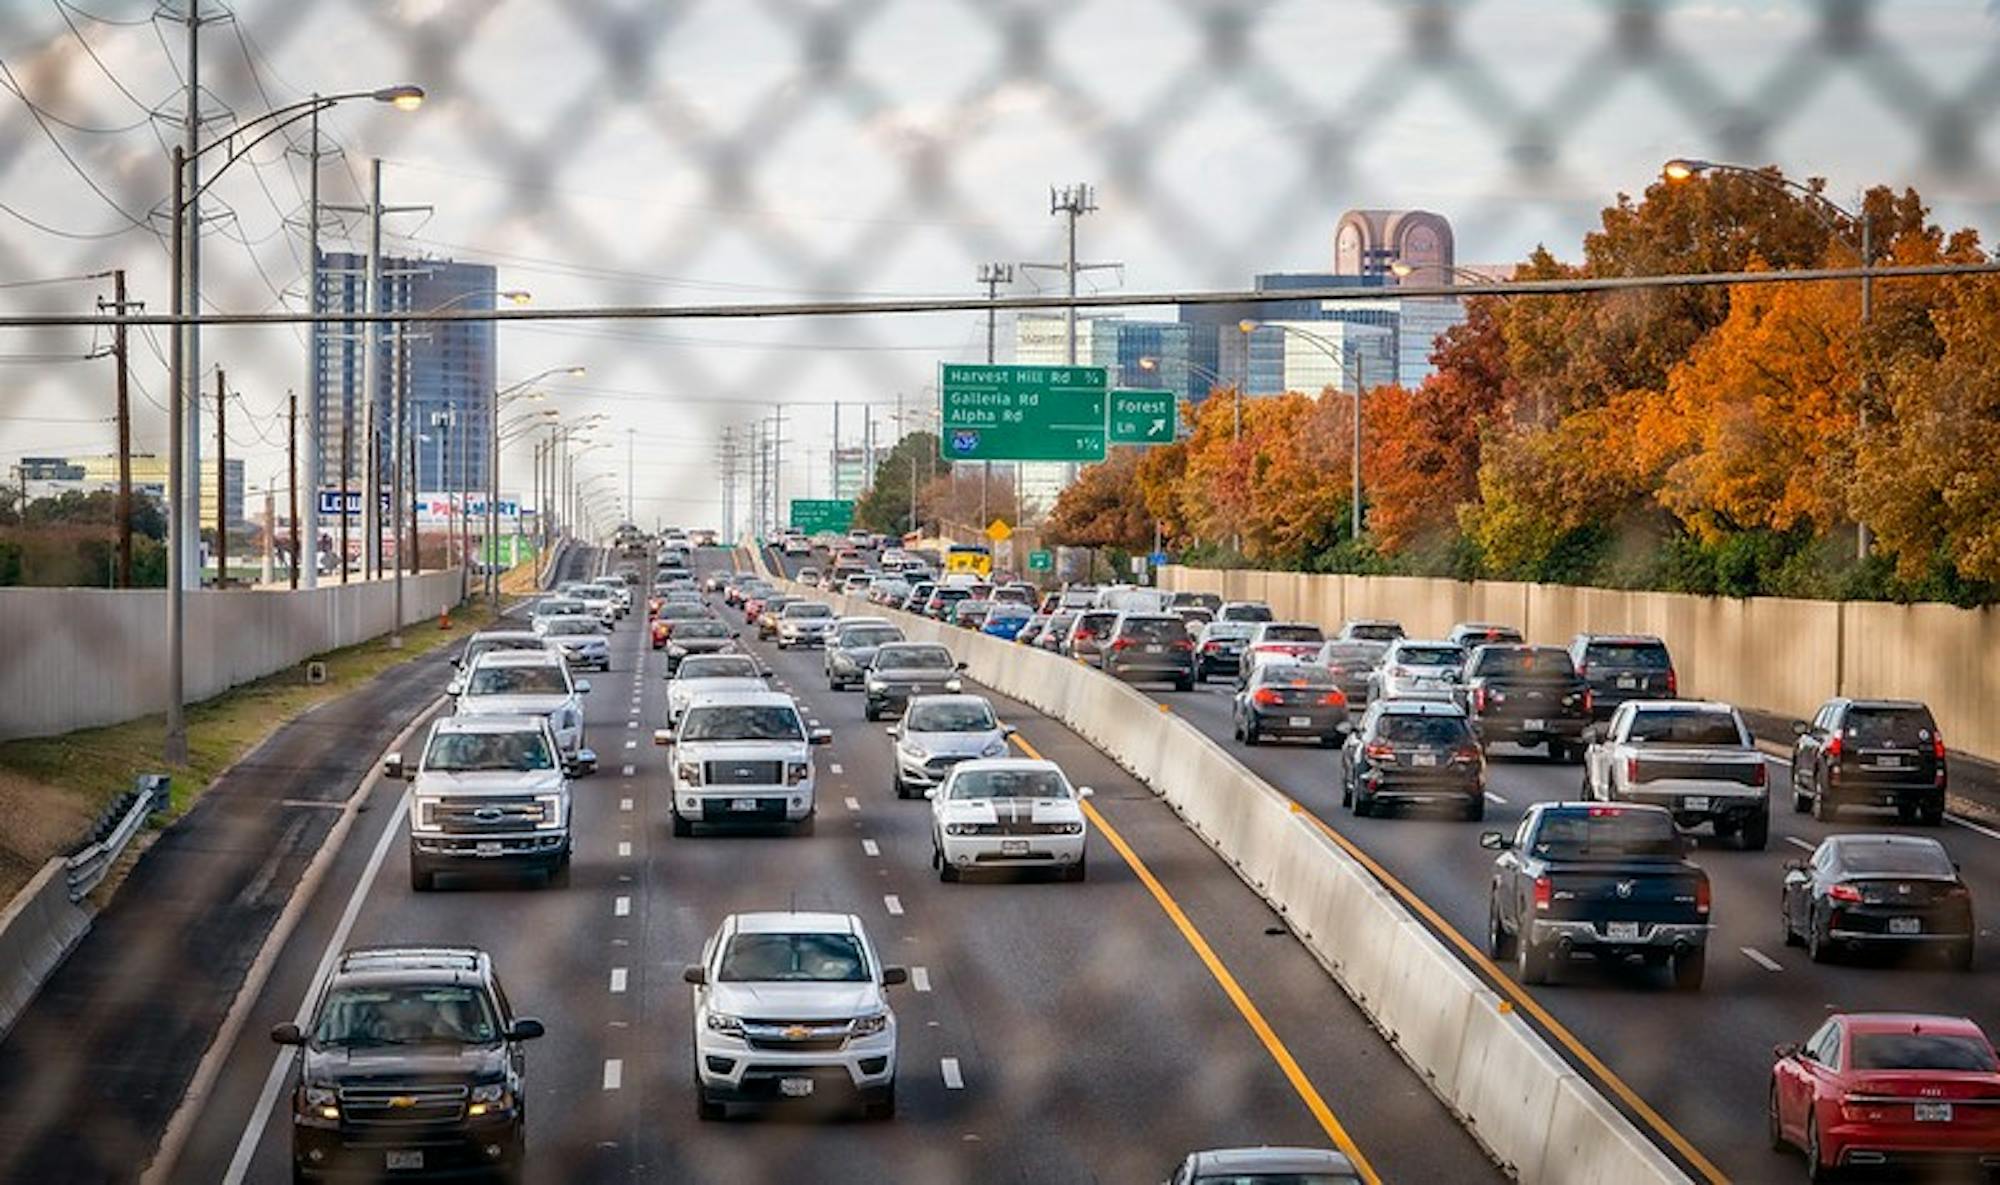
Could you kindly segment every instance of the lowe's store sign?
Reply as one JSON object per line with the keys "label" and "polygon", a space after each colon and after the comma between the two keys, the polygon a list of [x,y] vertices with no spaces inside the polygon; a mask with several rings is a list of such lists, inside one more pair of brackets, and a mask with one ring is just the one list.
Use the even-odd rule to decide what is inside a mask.
{"label": "lowe's store sign", "polygon": [[[480,494],[460,495],[449,493],[427,493],[418,495],[413,504],[420,523],[438,523],[456,521],[462,513],[482,521],[487,512],[485,495]],[[320,490],[319,495],[319,514],[329,517],[340,515],[344,501],[346,515],[360,518],[362,507],[362,492],[357,490],[345,491],[345,500],[339,490]],[[504,496],[495,503],[498,518],[511,523],[524,513],[518,497]],[[381,496],[380,511],[386,515],[389,508],[389,495],[385,492]]]}

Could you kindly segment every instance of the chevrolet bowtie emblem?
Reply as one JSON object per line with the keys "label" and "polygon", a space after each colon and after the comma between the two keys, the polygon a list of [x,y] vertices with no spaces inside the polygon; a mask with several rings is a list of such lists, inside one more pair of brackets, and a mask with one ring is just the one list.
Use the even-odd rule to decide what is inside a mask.
{"label": "chevrolet bowtie emblem", "polygon": [[411,1096],[392,1096],[389,1101],[389,1107],[400,1109],[409,1108],[416,1105],[416,1099]]}
{"label": "chevrolet bowtie emblem", "polygon": [[810,1031],[806,1026],[797,1024],[788,1026],[781,1033],[786,1039],[795,1040],[802,1040],[810,1036]]}

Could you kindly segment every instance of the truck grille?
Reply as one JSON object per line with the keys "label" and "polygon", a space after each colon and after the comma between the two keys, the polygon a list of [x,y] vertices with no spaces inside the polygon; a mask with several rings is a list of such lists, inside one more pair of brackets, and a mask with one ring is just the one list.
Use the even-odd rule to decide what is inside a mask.
{"label": "truck grille", "polygon": [[358,1126],[418,1126],[456,1122],[463,1117],[468,1090],[463,1086],[414,1086],[410,1087],[358,1087],[342,1088],[339,1093],[342,1111],[349,1123]]}
{"label": "truck grille", "polygon": [[826,1052],[838,1050],[844,1046],[850,1034],[851,1024],[846,1021],[744,1021],[745,1041],[755,1050],[793,1052]]}
{"label": "truck grille", "polygon": [[720,760],[704,763],[704,784],[710,786],[749,785],[775,785],[783,783],[783,761],[753,760],[736,761]]}
{"label": "truck grille", "polygon": [[545,804],[531,797],[508,797],[510,798],[444,799],[428,807],[432,823],[445,832],[465,834],[515,832],[533,829],[545,820]]}

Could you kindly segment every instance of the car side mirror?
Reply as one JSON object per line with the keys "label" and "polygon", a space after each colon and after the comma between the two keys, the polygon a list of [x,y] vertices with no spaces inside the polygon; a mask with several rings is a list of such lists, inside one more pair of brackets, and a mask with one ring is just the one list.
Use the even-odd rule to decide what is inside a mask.
{"label": "car side mirror", "polygon": [[1510,839],[1502,833],[1497,831],[1486,831],[1479,836],[1479,844],[1484,849],[1496,851],[1506,851],[1511,849],[1513,845]]}
{"label": "car side mirror", "polygon": [[512,1041],[525,1041],[538,1039],[544,1036],[546,1031],[544,1024],[536,1018],[517,1018],[507,1029],[507,1038]]}
{"label": "car side mirror", "polygon": [[666,728],[653,730],[653,743],[657,746],[670,746],[674,740],[673,730]]}
{"label": "car side mirror", "polygon": [[700,965],[689,965],[684,968],[682,979],[689,984],[702,985],[707,984],[707,976],[705,968]]}
{"label": "car side mirror", "polygon": [[461,668],[462,664],[460,658],[454,657],[449,660],[451,666],[456,669]]}
{"label": "car side mirror", "polygon": [[816,746],[832,744],[834,734],[828,729],[812,729],[809,734],[809,743]]}
{"label": "car side mirror", "polygon": [[1789,1060],[1798,1056],[1801,1050],[1800,1044],[1788,1042],[1773,1045],[1772,1053],[1774,1060],[1781,1061]]}
{"label": "car side mirror", "polygon": [[1088,799],[1094,796],[1094,789],[1088,786],[1078,787],[1076,792],[1079,800]]}
{"label": "car side mirror", "polygon": [[883,986],[897,986],[907,983],[909,979],[909,972],[906,967],[898,966],[888,966],[883,969],[881,980]]}
{"label": "car side mirror", "polygon": [[402,755],[398,752],[392,752],[383,757],[382,770],[384,776],[393,780],[404,780],[408,775]]}
{"label": "car side mirror", "polygon": [[572,776],[586,776],[596,773],[598,761],[595,751],[588,748],[580,748],[574,758],[568,763],[567,770]]}
{"label": "car side mirror", "polygon": [[1807,866],[1803,861],[1795,860],[1788,860],[1783,866],[1785,871],[1789,873],[1805,873]]}
{"label": "car side mirror", "polygon": [[899,729],[895,727],[884,728],[884,733],[893,739],[899,739]]}
{"label": "car side mirror", "polygon": [[1791,724],[1791,729],[1794,734],[1800,736],[1804,736],[1810,731],[1810,727],[1805,721],[1795,720]]}
{"label": "car side mirror", "polygon": [[957,670],[964,671],[968,669],[968,662],[960,661],[955,664]]}
{"label": "car side mirror", "polygon": [[1012,737],[1018,733],[1018,729],[1014,725],[1003,724],[1000,730],[1004,736]]}
{"label": "car side mirror", "polygon": [[292,1022],[286,1022],[275,1025],[270,1031],[270,1038],[274,1043],[285,1046],[302,1046],[305,1042],[305,1037],[299,1025]]}
{"label": "car side mirror", "polygon": [[575,682],[575,689],[578,694],[589,694],[592,688],[589,680],[580,679]]}

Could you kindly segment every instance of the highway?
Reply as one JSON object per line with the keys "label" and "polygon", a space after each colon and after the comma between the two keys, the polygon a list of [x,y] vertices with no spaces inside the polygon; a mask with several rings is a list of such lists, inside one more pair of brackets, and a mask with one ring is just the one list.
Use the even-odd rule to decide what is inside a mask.
{"label": "highway", "polygon": [[[1989,1032],[2000,1031],[1999,957],[1990,924],[1983,925],[1973,972],[1953,972],[1941,962],[1815,964],[1782,941],[1777,903],[1785,862],[1805,858],[1823,837],[1836,832],[1919,830],[1895,823],[1893,813],[1845,812],[1834,826],[1791,812],[1787,762],[1770,758],[1774,805],[1771,844],[1764,852],[1744,852],[1701,832],[1695,859],[1710,875],[1715,900],[1706,983],[1698,993],[1675,992],[1665,972],[1576,961],[1553,984],[1527,991],[1507,980],[1513,992],[1540,1005],[1558,1024],[1538,1026],[1574,1043],[1564,1053],[1581,1066],[1594,1056],[1664,1120],[1655,1133],[1671,1128],[1730,1180],[1792,1182],[1804,1175],[1798,1154],[1768,1149],[1764,1119],[1772,1045],[1807,1037],[1828,1010],[1897,1010],[1969,1015]],[[1476,846],[1481,830],[1512,831],[1529,803],[1577,798],[1581,767],[1551,763],[1541,752],[1497,746],[1491,757],[1486,821],[1475,823],[1411,813],[1359,819],[1340,806],[1341,754],[1300,743],[1270,742],[1252,748],[1230,738],[1231,691],[1220,679],[1184,694],[1160,684],[1144,690],[1230,750],[1245,765],[1311,811],[1331,831],[1372,860],[1465,941],[1460,954],[1490,980],[1502,971],[1466,950],[1484,950],[1491,855]],[[2000,833],[1976,823],[1955,820],[1936,833],[1958,861],[1983,917],[2000,908]]]}
{"label": "highway", "polygon": [[[1352,1142],[1383,1181],[1500,1181],[1477,1145],[1249,890],[1151,794],[1074,735],[1020,705],[995,699],[1027,749],[1061,762],[1129,852],[1094,834],[1089,882],[989,881],[943,885],[931,870],[927,804],[893,797],[888,737],[862,718],[860,694],[826,691],[817,651],[783,653],[746,640],[835,742],[818,751],[820,820],[812,838],[753,835],[670,839],[664,793],[666,751],[649,744],[664,707],[663,660],[644,646],[642,613],[615,630],[611,673],[592,676],[586,727],[601,773],[578,784],[574,881],[566,891],[499,882],[413,894],[404,871],[403,784],[380,781],[223,1057],[213,1091],[190,1106],[192,1123],[171,1180],[272,1182],[287,1179],[289,1059],[263,1035],[299,1012],[323,959],[344,946],[405,942],[474,943],[491,952],[517,1012],[544,1020],[550,1034],[528,1050],[529,1182],[1158,1182],[1191,1149],[1239,1144]],[[691,1094],[690,992],[679,974],[725,913],[787,906],[858,913],[889,961],[918,969],[894,999],[902,1022],[900,1114],[887,1124],[770,1117],[699,1123]]]}

